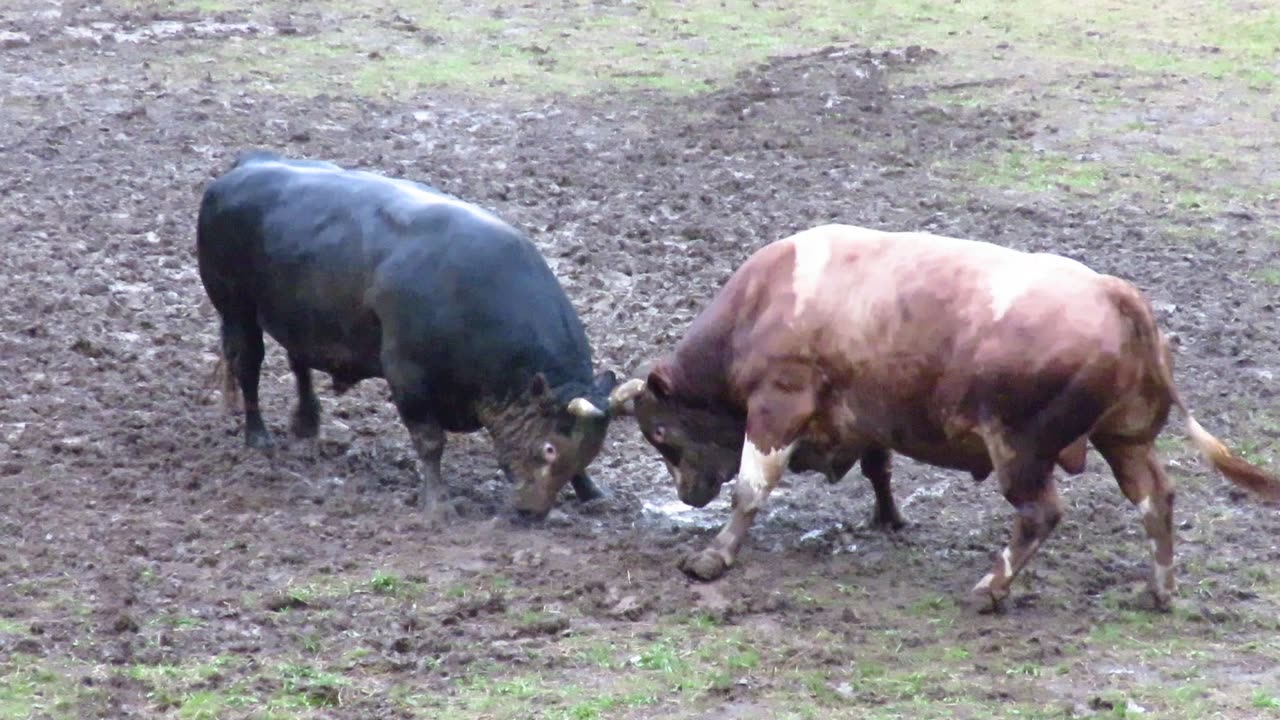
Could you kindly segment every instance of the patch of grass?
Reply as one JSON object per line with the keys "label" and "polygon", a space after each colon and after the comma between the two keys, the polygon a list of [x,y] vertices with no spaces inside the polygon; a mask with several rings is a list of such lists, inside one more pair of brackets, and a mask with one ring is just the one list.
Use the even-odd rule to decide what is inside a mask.
{"label": "patch of grass", "polygon": [[214,705],[231,707],[250,702],[249,696],[237,693],[226,695],[219,693],[206,693],[203,697],[195,688],[205,684],[241,663],[240,659],[231,656],[221,655],[204,662],[176,665],[178,664],[134,665],[124,669],[124,675],[143,684],[146,689],[148,698],[155,706],[183,708],[192,703],[191,713],[204,712]]}
{"label": "patch of grass", "polygon": [[406,589],[408,585],[404,579],[396,574],[384,571],[377,571],[372,576],[367,583],[368,588],[375,593],[385,595],[397,595],[402,593]]}
{"label": "patch of grass", "polygon": [[251,695],[236,692],[197,691],[186,696],[178,707],[177,714],[181,720],[215,720],[227,716],[230,712],[257,704],[259,699]]}
{"label": "patch of grass", "polygon": [[349,685],[350,681],[345,677],[301,663],[284,663],[276,668],[275,673],[280,689],[267,703],[268,710],[274,708],[291,709],[309,709],[331,707],[338,707],[341,703],[341,691]]}
{"label": "patch of grass", "polygon": [[1257,270],[1254,274],[1255,278],[1259,281],[1267,285],[1274,286],[1280,286],[1280,267],[1272,266]]}
{"label": "patch of grass", "polygon": [[652,645],[631,659],[631,664],[638,668],[646,670],[654,670],[668,675],[681,673],[687,670],[687,665],[679,650],[673,645],[663,640]]}
{"label": "patch of grass", "polygon": [[74,673],[67,668],[49,664],[41,658],[15,653],[0,664],[0,720],[17,720],[35,717],[65,719],[69,720],[81,717],[81,710],[89,705],[96,692],[73,679]]}
{"label": "patch of grass", "polygon": [[1038,192],[1058,191],[1062,189],[1092,191],[1099,189],[1106,178],[1105,168],[1097,162],[1072,159],[1063,154],[1050,152],[1034,153],[1015,149],[990,159],[992,163],[988,165],[975,165],[972,169],[978,182],[1004,189]]}
{"label": "patch of grass", "polygon": [[603,669],[612,669],[618,665],[612,644],[606,641],[594,641],[575,652],[575,657],[580,664]]}
{"label": "patch of grass", "polygon": [[1250,702],[1253,708],[1264,710],[1268,710],[1274,713],[1280,713],[1280,694],[1265,690],[1257,690],[1251,697]]}
{"label": "patch of grass", "polygon": [[935,593],[922,598],[911,605],[909,612],[914,615],[932,618],[936,618],[942,615],[954,612],[957,607],[953,598],[946,595]]}

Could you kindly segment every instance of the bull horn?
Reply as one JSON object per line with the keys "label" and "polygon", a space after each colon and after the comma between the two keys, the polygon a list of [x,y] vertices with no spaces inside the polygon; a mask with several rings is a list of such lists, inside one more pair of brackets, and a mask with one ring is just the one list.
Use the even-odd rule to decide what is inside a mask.
{"label": "bull horn", "polygon": [[633,378],[615,388],[611,393],[609,397],[610,409],[615,411],[620,408],[643,392],[646,386],[646,380],[638,378]]}
{"label": "bull horn", "polygon": [[598,408],[588,400],[582,397],[577,397],[570,402],[567,407],[568,412],[580,418],[586,418],[603,417],[606,413]]}

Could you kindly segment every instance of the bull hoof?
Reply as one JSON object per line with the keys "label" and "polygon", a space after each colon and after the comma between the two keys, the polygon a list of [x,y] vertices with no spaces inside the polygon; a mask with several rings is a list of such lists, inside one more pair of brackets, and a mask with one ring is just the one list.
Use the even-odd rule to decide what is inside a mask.
{"label": "bull hoof", "polygon": [[971,601],[979,614],[1000,614],[1004,612],[1006,604],[1005,602],[1009,594],[1007,587],[1000,587],[995,584],[993,576],[989,574],[977,583],[970,592]]}
{"label": "bull hoof", "polygon": [[1176,591],[1176,583],[1170,575],[1163,579],[1163,584],[1154,581],[1149,587],[1150,594],[1153,605],[1153,609],[1160,612],[1171,612],[1173,604],[1173,596]]}
{"label": "bull hoof", "polygon": [[434,499],[429,501],[424,505],[420,500],[418,504],[422,507],[423,518],[429,529],[441,529],[451,524],[459,518],[459,513],[453,504],[443,499]]}
{"label": "bull hoof", "polygon": [[578,500],[583,503],[607,497],[607,493],[598,486],[589,476],[583,475],[579,475],[572,478],[571,485]]}
{"label": "bull hoof", "polygon": [[298,439],[309,439],[314,438],[318,435],[319,427],[319,419],[317,414],[311,414],[303,412],[298,412],[293,415],[290,429],[293,436]]}
{"label": "bull hoof", "polygon": [[871,526],[879,530],[888,532],[901,530],[905,528],[909,525],[909,521],[902,516],[901,513],[895,510],[891,513],[875,512],[871,519]]}
{"label": "bull hoof", "polygon": [[683,557],[679,564],[679,568],[687,575],[695,579],[706,581],[716,580],[724,575],[728,571],[729,564],[721,553],[709,548],[701,551],[690,553]]}
{"label": "bull hoof", "polygon": [[247,431],[245,437],[245,443],[247,447],[259,450],[266,450],[274,447],[274,441],[269,431],[264,429],[256,431]]}

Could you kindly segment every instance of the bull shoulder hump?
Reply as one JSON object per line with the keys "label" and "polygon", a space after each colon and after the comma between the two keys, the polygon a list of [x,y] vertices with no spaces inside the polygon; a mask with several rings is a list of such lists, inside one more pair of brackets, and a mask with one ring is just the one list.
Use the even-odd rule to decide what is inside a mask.
{"label": "bull shoulder hump", "polygon": [[407,180],[393,178],[362,170],[347,170],[335,165],[329,167],[291,164],[285,162],[270,161],[255,163],[254,167],[283,169],[295,173],[353,177],[394,190],[405,200],[422,207],[434,207],[445,206],[464,211],[474,218],[486,221],[501,227],[508,227],[507,223],[491,213],[473,204],[443,193],[429,191]]}
{"label": "bull shoulder hump", "polygon": [[812,299],[818,294],[821,283],[831,257],[831,240],[826,234],[816,233],[797,236],[792,239],[792,244],[794,255],[791,280],[795,306],[793,311],[796,316],[801,314]]}

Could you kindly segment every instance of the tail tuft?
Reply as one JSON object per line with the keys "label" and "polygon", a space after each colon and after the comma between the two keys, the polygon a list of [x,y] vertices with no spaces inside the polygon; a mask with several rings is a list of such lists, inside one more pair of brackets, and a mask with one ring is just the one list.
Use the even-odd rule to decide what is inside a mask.
{"label": "tail tuft", "polygon": [[1207,431],[1183,408],[1187,421],[1187,431],[1194,443],[1207,460],[1232,483],[1267,501],[1280,502],[1280,480],[1256,466],[1232,454],[1223,443]]}
{"label": "tail tuft", "polygon": [[207,391],[202,398],[201,403],[207,403],[216,383],[220,378],[222,385],[221,393],[225,409],[230,414],[238,414],[241,410],[241,396],[236,378],[231,369],[230,363],[220,354],[214,367],[204,384]]}

